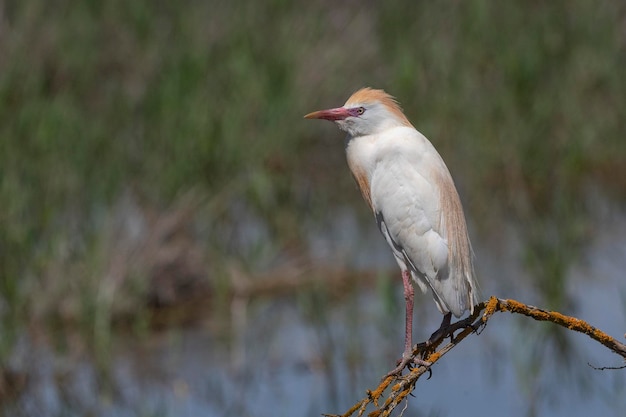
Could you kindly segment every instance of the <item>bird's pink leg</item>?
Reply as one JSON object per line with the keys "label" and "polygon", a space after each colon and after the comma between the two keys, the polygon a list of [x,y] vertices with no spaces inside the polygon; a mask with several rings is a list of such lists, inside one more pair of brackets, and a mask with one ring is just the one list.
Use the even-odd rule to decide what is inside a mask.
{"label": "bird's pink leg", "polygon": [[414,301],[414,289],[409,271],[403,269],[402,276],[404,290],[405,306],[405,347],[403,355],[403,359],[411,356],[412,352],[412,328]]}
{"label": "bird's pink leg", "polygon": [[430,363],[429,363],[417,358],[412,358],[413,349],[412,342],[412,328],[414,299],[414,289],[409,271],[403,270],[402,275],[405,303],[405,347],[402,357],[397,367],[385,375],[385,378],[392,375],[399,375],[406,366],[411,362],[415,363],[419,365],[430,366]]}

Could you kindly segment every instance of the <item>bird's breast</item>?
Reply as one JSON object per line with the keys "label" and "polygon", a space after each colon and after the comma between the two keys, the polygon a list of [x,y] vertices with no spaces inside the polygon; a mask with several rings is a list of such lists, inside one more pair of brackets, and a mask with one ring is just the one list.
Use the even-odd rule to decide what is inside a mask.
{"label": "bird's breast", "polygon": [[427,145],[429,144],[424,137],[412,127],[400,126],[375,134],[360,136],[348,136],[346,143],[346,154],[349,167],[355,179],[364,198],[370,207],[374,210],[374,204],[372,192],[372,183],[374,174],[382,168],[391,167],[391,172],[416,169],[419,165],[424,152],[428,152]]}
{"label": "bird's breast", "polygon": [[371,188],[368,176],[360,167],[351,168],[352,174],[359,188],[364,199],[369,206],[373,209],[371,197]]}
{"label": "bird's breast", "polygon": [[346,154],[348,165],[366,203],[373,209],[371,194],[371,176],[376,164],[375,145],[375,138],[371,137],[353,137],[347,139],[346,146]]}

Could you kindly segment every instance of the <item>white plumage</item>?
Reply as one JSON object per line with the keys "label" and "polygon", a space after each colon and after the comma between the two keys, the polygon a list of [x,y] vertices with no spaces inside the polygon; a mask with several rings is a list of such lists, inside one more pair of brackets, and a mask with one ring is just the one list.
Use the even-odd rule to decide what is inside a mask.
{"label": "white plumage", "polygon": [[412,126],[393,97],[381,90],[365,88],[353,94],[343,107],[310,113],[304,117],[332,120],[343,130],[347,132],[346,151],[348,164],[364,198],[373,212],[380,230],[390,246],[403,274],[407,307],[407,320],[404,358],[410,355],[413,297],[408,278],[409,274],[424,292],[431,291],[438,308],[444,315],[444,322],[449,322],[450,312],[459,318],[467,309],[472,310],[477,298],[477,285],[473,268],[473,256],[460,200],[451,176],[443,160],[430,142]]}
{"label": "white plumage", "polygon": [[[372,210],[382,216],[381,230],[390,245],[401,268],[411,270],[412,276],[423,291],[431,289],[438,307],[442,313],[452,312],[457,318],[473,305],[473,275],[471,270],[471,252],[466,253],[470,260],[466,265],[470,268],[464,271],[449,265],[449,238],[442,210],[443,191],[450,189],[439,183],[451,179],[443,161],[430,143],[415,129],[408,127],[394,127],[376,135],[355,137],[347,143],[347,156],[351,166],[368,166]],[[459,238],[468,239],[466,233]],[[401,253],[396,247],[403,248]],[[447,198],[459,198],[455,195]]]}

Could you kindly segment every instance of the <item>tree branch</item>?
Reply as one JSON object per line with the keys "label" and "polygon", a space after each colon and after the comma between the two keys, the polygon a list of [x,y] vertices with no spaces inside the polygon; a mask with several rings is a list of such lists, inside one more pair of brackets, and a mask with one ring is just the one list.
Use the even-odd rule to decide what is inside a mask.
{"label": "tree branch", "polygon": [[[508,312],[527,316],[539,321],[548,321],[577,332],[583,333],[605,346],[612,351],[626,359],[626,345],[580,319],[564,315],[558,312],[548,311],[510,299],[500,299],[492,296],[487,302],[480,303],[474,307],[474,312],[467,318],[454,323],[439,332],[435,339],[415,345],[413,349],[413,358],[418,358],[430,362],[431,366],[473,332],[479,334],[495,312]],[[417,366],[410,369],[408,374],[400,376],[390,376],[382,380],[376,389],[366,391],[366,396],[355,404],[342,415],[324,414],[329,417],[349,417],[355,415],[362,416],[369,406],[375,408],[368,413],[368,417],[386,417],[414,390],[417,380],[423,375],[430,372],[430,366]],[[606,367],[597,369],[623,369],[623,367]],[[451,341],[439,348],[448,337]],[[457,330],[462,330],[457,335],[453,335]],[[389,387],[389,392],[385,395]]]}

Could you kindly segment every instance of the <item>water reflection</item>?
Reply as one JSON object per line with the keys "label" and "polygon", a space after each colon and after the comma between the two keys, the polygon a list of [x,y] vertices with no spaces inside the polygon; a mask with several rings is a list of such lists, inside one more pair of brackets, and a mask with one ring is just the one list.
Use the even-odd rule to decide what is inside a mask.
{"label": "water reflection", "polygon": [[[91,361],[55,353],[44,343],[25,336],[10,366],[28,374],[27,388],[15,404],[4,410],[7,415],[26,416],[52,415],[145,416],[267,416],[271,415],[318,416],[322,413],[343,413],[377,383],[402,351],[402,298],[397,275],[382,275],[372,284],[359,291],[331,294],[322,288],[270,300],[234,300],[233,310],[240,315],[207,318],[183,329],[168,329],[146,337],[119,336],[115,341],[107,380]],[[621,365],[619,358],[583,335],[561,333],[564,345],[546,342],[556,340],[551,326],[503,314],[494,317],[480,336],[471,336],[434,366],[432,379],[420,380],[407,408],[411,415],[481,415],[626,416],[625,371],[597,371],[586,365]],[[619,338],[626,330],[626,284],[623,278],[626,265],[626,215],[608,212],[597,223],[599,229],[580,260],[568,272],[568,290],[575,310],[569,312]],[[539,298],[516,256],[519,247],[512,236],[502,245],[474,240],[484,295],[494,293],[530,302]],[[424,340],[441,320],[429,296],[417,300],[415,338]],[[349,244],[335,237],[316,237],[319,248],[328,248],[331,241],[340,246],[331,249],[345,260]],[[380,236],[359,236],[360,245],[381,244],[380,252],[388,253]],[[352,261],[364,267],[369,259],[362,254],[380,249],[361,246]],[[562,360],[564,346],[569,346],[569,361]],[[384,288],[392,288],[391,298],[385,296]]]}

